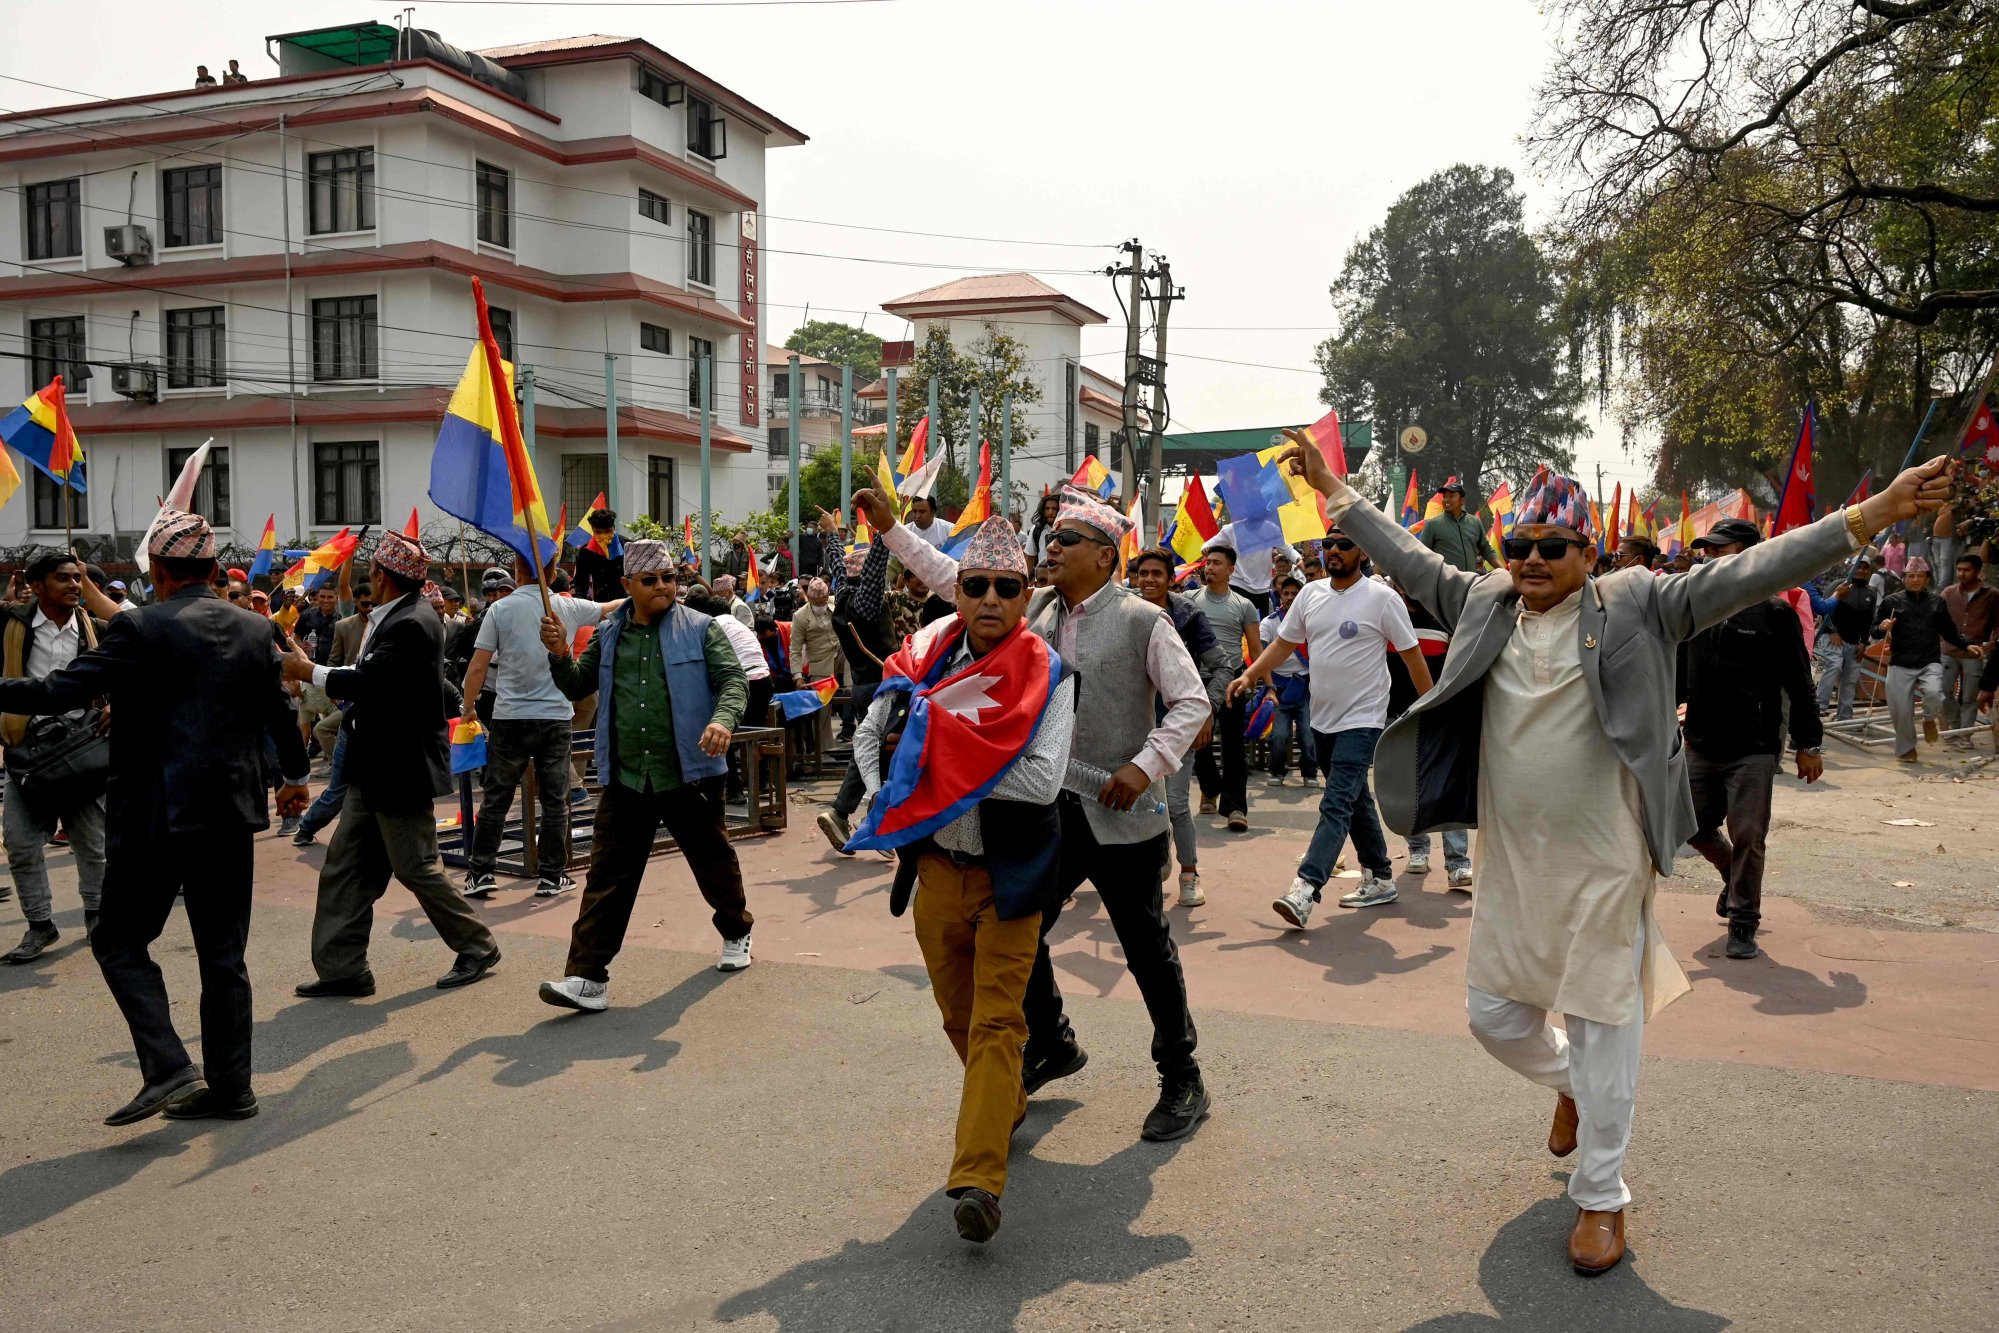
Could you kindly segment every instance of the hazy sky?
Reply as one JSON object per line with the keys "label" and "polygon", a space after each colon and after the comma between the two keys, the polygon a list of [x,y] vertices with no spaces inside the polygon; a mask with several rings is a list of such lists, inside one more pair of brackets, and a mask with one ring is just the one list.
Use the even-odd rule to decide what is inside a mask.
{"label": "hazy sky", "polygon": [[[1348,249],[1408,186],[1458,161],[1514,168],[1538,220],[1554,190],[1528,173],[1519,142],[1551,38],[1545,18],[1527,0],[1438,0],[1198,3],[1120,0],[924,0],[758,7],[474,3],[417,4],[415,22],[466,48],[589,32],[644,37],[805,131],[809,144],[771,154],[765,245],[855,258],[766,257],[767,333],[780,343],[805,308],[900,337],[880,303],[956,276],[954,271],[1032,269],[1114,320],[1083,334],[1088,365],[1116,374],[1123,340],[1115,299],[1102,270],[1129,236],[1167,254],[1188,297],[1172,313],[1169,384],[1176,425],[1198,431],[1308,421],[1319,415],[1311,348],[1332,330],[1328,289]],[[391,20],[393,4],[217,1],[163,6],[135,0],[68,0],[60,7],[66,40],[50,41],[46,7],[10,5],[0,70],[103,95],[132,95],[184,85],[198,61],[219,69],[233,55],[254,75],[271,71],[264,35],[349,21]],[[1631,483],[1645,471],[1606,430],[1581,447],[1580,473]],[[44,90],[0,79],[0,106],[22,110],[66,100]],[[821,224],[842,223],[1000,239],[947,241]]]}

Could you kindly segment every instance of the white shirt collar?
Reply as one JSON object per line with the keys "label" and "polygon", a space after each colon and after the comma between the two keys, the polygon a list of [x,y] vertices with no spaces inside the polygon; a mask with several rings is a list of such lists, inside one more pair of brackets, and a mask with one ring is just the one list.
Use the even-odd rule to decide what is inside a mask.
{"label": "white shirt collar", "polygon": [[57,632],[75,635],[79,634],[79,620],[80,612],[73,612],[67,621],[59,625],[46,615],[38,603],[31,619],[31,630],[37,630],[45,624],[56,625]]}

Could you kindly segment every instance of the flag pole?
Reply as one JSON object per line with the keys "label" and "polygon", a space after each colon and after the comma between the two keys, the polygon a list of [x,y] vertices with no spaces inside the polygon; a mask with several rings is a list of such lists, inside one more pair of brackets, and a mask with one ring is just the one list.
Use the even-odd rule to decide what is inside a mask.
{"label": "flag pole", "polygon": [[[517,450],[519,467],[531,469],[532,463],[526,454],[513,401],[508,393],[503,361],[491,331],[488,309],[481,281],[475,277],[472,281],[480,343],[485,358],[503,436],[512,436],[501,441],[510,455],[508,463],[511,484],[518,498],[522,479],[513,475],[516,464],[512,456]],[[534,527],[533,505],[524,503],[520,506],[522,520],[529,537],[528,545],[531,565],[545,616],[554,614],[539,550],[539,534]]]}
{"label": "flag pole", "polygon": [[462,519],[458,522],[458,531],[461,562],[461,589],[466,607],[470,605],[469,560],[465,525]]}

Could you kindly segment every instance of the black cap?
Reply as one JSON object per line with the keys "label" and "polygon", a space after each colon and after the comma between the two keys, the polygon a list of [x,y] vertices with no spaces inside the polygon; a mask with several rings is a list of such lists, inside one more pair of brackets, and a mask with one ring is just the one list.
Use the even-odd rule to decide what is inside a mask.
{"label": "black cap", "polygon": [[1695,539],[1692,545],[1696,548],[1706,548],[1730,544],[1739,544],[1745,547],[1756,545],[1761,539],[1761,534],[1755,524],[1741,518],[1726,518],[1719,521],[1704,535]]}
{"label": "black cap", "polygon": [[1466,488],[1457,478],[1452,477],[1437,488],[1436,494],[1455,493],[1461,496],[1466,493]]}

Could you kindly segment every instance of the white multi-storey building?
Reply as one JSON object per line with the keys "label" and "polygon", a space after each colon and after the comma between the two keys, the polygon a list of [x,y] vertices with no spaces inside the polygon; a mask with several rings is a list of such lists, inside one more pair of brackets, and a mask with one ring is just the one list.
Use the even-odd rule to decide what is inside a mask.
{"label": "white multi-storey building", "polygon": [[[470,280],[482,279],[504,354],[532,370],[537,465],[552,518],[565,501],[573,523],[600,490],[627,516],[643,512],[669,524],[700,504],[699,425],[692,367],[712,357],[712,504],[732,514],[764,506],[765,403],[757,232],[768,149],[804,143],[801,132],[643,40],[592,36],[461,53],[426,33],[361,23],[269,39],[279,70],[270,78],[0,116],[0,187],[17,200],[0,217],[0,402],[17,401],[63,371],[87,461],[88,494],[76,500],[75,528],[126,554],[189,449],[215,439],[199,502],[226,537],[251,546],[272,513],[281,536],[311,542],[345,525],[443,519],[426,497],[435,432],[475,336]],[[0,546],[61,536],[59,491],[36,472],[0,513]],[[616,468],[607,451],[606,355],[616,380]]]}

